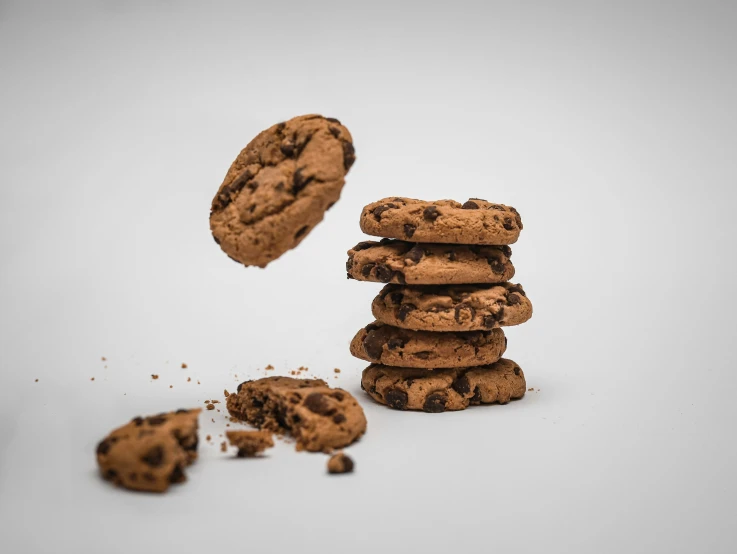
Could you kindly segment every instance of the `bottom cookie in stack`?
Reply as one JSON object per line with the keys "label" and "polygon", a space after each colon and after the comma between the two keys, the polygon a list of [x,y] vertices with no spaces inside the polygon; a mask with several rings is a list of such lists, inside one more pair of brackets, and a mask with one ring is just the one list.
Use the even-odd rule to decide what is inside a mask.
{"label": "bottom cookie in stack", "polygon": [[502,358],[498,361],[489,365],[461,368],[431,369],[398,367],[374,364],[365,369],[362,374],[361,387],[376,401],[394,409],[405,410],[421,410],[432,413],[465,409],[470,405],[497,403],[504,404],[524,396],[526,389],[526,383],[522,369],[512,360]]}

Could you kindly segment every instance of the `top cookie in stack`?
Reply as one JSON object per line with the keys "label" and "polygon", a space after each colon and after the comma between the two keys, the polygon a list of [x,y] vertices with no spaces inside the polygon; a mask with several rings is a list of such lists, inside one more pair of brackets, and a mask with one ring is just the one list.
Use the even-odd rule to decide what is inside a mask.
{"label": "top cookie in stack", "polygon": [[347,272],[350,279],[388,283],[371,304],[376,321],[358,332],[350,345],[353,356],[373,362],[363,373],[362,386],[376,401],[397,409],[421,409],[428,412],[463,409],[469,405],[495,402],[504,403],[524,395],[526,385],[522,371],[513,361],[502,359],[507,341],[500,327],[523,323],[532,316],[532,306],[521,286],[507,283],[515,275],[509,244],[515,243],[522,228],[521,216],[514,208],[478,199],[470,199],[463,204],[451,200],[427,201],[395,197],[368,204],[361,213],[361,229],[368,234],[385,238],[380,241],[361,242],[348,252]]}

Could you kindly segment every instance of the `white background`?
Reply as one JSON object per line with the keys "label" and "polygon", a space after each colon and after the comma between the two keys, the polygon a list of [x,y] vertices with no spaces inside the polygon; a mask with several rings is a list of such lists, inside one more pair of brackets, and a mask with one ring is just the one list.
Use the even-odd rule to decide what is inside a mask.
{"label": "white background", "polygon": [[[585,3],[387,4],[260,2],[186,4],[172,2],[6,3],[0,5],[0,551],[6,553],[293,552],[735,552],[735,463],[735,187],[737,179],[737,19],[734,3]],[[371,320],[369,306],[380,285],[345,280],[345,251],[364,237],[357,226],[361,206],[396,195],[430,199],[479,197],[516,206],[526,225],[512,259],[536,311],[530,323],[508,330],[508,356],[521,364],[534,391],[518,402],[446,414],[399,413],[375,404],[358,389],[363,362],[350,357],[347,345],[357,329]],[[326,476],[326,456],[297,452],[282,442],[262,460],[235,460],[218,452],[224,413],[202,415],[202,436],[213,434],[185,483],[160,496],[115,490],[97,476],[93,449],[105,433],[135,416],[200,405],[247,378],[260,377],[269,362],[282,374],[302,365],[357,395],[369,418],[368,434],[348,450],[358,465],[353,476]],[[209,204],[234,156],[261,129],[300,113],[338,117],[353,133],[358,158],[340,201],[300,247],[262,270],[238,266],[221,252],[208,231]]]}

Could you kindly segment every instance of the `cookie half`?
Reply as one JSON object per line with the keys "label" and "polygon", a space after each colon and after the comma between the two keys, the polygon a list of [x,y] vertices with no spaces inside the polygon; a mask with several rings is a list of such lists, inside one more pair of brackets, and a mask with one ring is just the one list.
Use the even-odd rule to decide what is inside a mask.
{"label": "cookie half", "polygon": [[369,235],[421,242],[491,245],[506,245],[515,243],[523,227],[519,213],[511,207],[478,199],[470,199],[462,204],[452,200],[427,201],[398,197],[381,199],[364,207],[360,219],[361,229]]}
{"label": "cookie half", "polygon": [[504,404],[511,400],[523,397],[527,388],[523,371],[516,363],[508,359],[501,359],[494,364],[460,369],[418,369],[400,368],[374,364],[365,369],[362,374],[361,386],[374,400],[391,408],[401,410],[421,410],[432,413],[465,409],[470,405],[497,403]]}
{"label": "cookie half", "polygon": [[514,277],[515,270],[510,260],[512,252],[509,246],[434,244],[420,244],[390,239],[383,239],[379,242],[373,241],[361,242],[348,251],[348,258],[346,266],[349,278],[365,281],[404,284],[440,284],[495,283],[507,281]]}
{"label": "cookie half", "polygon": [[375,318],[383,323],[407,329],[427,331],[470,331],[490,329],[502,326],[511,326],[520,324],[530,319],[532,315],[532,305],[520,284],[503,283],[488,285],[418,286],[387,284],[372,303],[372,311]]}
{"label": "cookie half", "polygon": [[196,460],[198,443],[198,416],[200,409],[182,410],[169,413],[163,413],[145,418],[137,417],[127,424],[113,431],[97,445],[96,455],[101,474],[106,479],[117,485],[134,490],[154,492],[165,492],[171,484],[185,481],[184,468]]}
{"label": "cookie half", "polygon": [[211,205],[210,226],[215,240],[231,258],[247,266],[263,267],[300,243],[323,218],[325,212],[339,199],[345,176],[356,159],[351,134],[338,120],[317,115],[305,115],[277,124],[262,132],[243,149],[231,166]]}
{"label": "cookie half", "polygon": [[506,349],[506,338],[502,330],[498,328],[482,331],[454,332],[441,333],[425,331],[415,331],[375,322],[358,331],[351,343],[350,350],[354,357],[389,366],[423,368],[456,368],[490,364],[500,359]]}
{"label": "cookie half", "polygon": [[298,450],[329,452],[334,449],[347,446],[359,438],[366,431],[366,419],[362,408],[351,394],[341,389],[331,389],[325,381],[317,379],[298,379],[276,376],[240,383],[236,393],[227,397],[227,409],[232,416],[261,428],[278,433],[289,433],[295,437]]}

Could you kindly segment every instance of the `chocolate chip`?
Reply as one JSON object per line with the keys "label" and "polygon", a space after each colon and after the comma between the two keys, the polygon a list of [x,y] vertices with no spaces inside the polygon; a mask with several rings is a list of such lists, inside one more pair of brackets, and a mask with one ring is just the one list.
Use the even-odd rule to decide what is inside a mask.
{"label": "chocolate chip", "polygon": [[117,478],[118,474],[116,470],[111,468],[106,471],[105,476],[107,479],[112,480],[116,478]]}
{"label": "chocolate chip", "polygon": [[97,455],[106,455],[109,451],[112,444],[108,439],[103,439],[98,445],[96,451]]}
{"label": "chocolate chip", "polygon": [[405,224],[403,230],[404,228],[404,233],[407,238],[411,238],[414,234],[416,230],[416,226],[411,224]]}
{"label": "chocolate chip", "polygon": [[490,207],[493,209],[501,211],[506,211],[504,206],[496,204],[492,204]]}
{"label": "chocolate chip", "polygon": [[330,122],[339,125],[341,125],[341,123],[338,119],[330,117],[326,117],[325,119]]}
{"label": "chocolate chip", "polygon": [[467,304],[462,303],[455,306],[455,319],[459,324],[463,322],[461,320],[462,316],[462,312],[466,311],[469,315],[468,319],[472,321],[475,316],[475,309],[471,306]]}
{"label": "chocolate chip", "polygon": [[177,464],[173,469],[170,474],[168,479],[170,483],[180,483],[186,480],[186,477],[183,470],[181,465]]}
{"label": "chocolate chip", "polygon": [[396,271],[394,274],[398,283],[402,284],[406,284],[406,279],[404,273],[400,271]]}
{"label": "chocolate chip", "polygon": [[307,396],[303,402],[304,406],[312,412],[321,415],[325,415],[329,410],[329,404],[327,399],[323,393],[313,392]]}
{"label": "chocolate chip", "polygon": [[503,221],[503,225],[504,229],[512,231],[514,228],[512,221],[512,219],[508,217],[505,217]]}
{"label": "chocolate chip", "polygon": [[483,326],[489,329],[494,328],[496,325],[496,319],[491,315],[487,315],[483,317]]}
{"label": "chocolate chip", "polygon": [[403,304],[399,309],[397,314],[397,318],[401,321],[405,321],[407,315],[416,309],[416,306],[412,304]]}
{"label": "chocolate chip", "polygon": [[[354,260],[353,256],[349,256],[346,262],[346,271],[350,272],[353,266],[353,260]],[[351,277],[349,273],[349,278]]]}
{"label": "chocolate chip", "polygon": [[286,419],[287,411],[286,407],[279,407],[276,411],[274,415],[278,425],[285,429],[290,429]]}
{"label": "chocolate chip", "polygon": [[294,236],[295,239],[299,238],[303,235],[305,234],[309,227],[307,224],[306,226],[304,226],[297,231]]}
{"label": "chocolate chip", "polygon": [[517,377],[520,373],[520,368],[517,366],[515,366],[513,370],[515,375],[517,375]]}
{"label": "chocolate chip", "polygon": [[429,351],[421,351],[413,354],[413,356],[422,360],[427,360],[433,352]]}
{"label": "chocolate chip", "polygon": [[503,274],[505,270],[504,264],[499,260],[492,258],[488,258],[487,260],[489,264],[492,271],[496,274]]}
{"label": "chocolate chip", "polygon": [[257,398],[251,398],[250,402],[252,406],[256,408],[260,408],[264,406],[264,402]]}
{"label": "chocolate chip", "polygon": [[296,413],[292,415],[292,420],[294,424],[298,424],[301,422],[301,418],[298,413],[297,415]]}
{"label": "chocolate chip", "polygon": [[340,391],[335,391],[332,395],[332,397],[339,401],[343,401],[344,399],[344,394]]}
{"label": "chocolate chip", "polygon": [[424,249],[419,245],[415,245],[405,254],[404,258],[410,260],[416,264],[419,263],[425,254]]}
{"label": "chocolate chip", "polygon": [[376,267],[376,277],[380,282],[387,283],[393,279],[394,273],[391,268],[384,264],[378,264]]}
{"label": "chocolate chip", "polygon": [[470,400],[471,403],[480,403],[482,400],[481,392],[479,387],[477,385],[474,390],[474,394]]}
{"label": "chocolate chip", "polygon": [[438,211],[437,207],[433,205],[434,206],[429,206],[424,209],[423,214],[424,219],[431,221],[435,221],[440,214]]}
{"label": "chocolate chip", "polygon": [[423,411],[430,413],[437,413],[444,412],[446,408],[446,401],[447,399],[444,393],[435,392],[429,395],[425,401],[423,405]]}
{"label": "chocolate chip", "polygon": [[390,389],[385,395],[385,400],[387,404],[390,408],[401,410],[405,409],[408,401],[408,397],[407,393],[401,390],[397,389]]}
{"label": "chocolate chip", "polygon": [[138,416],[134,418],[133,418],[132,422],[137,426],[141,426],[144,422],[144,420],[142,417]]}
{"label": "chocolate chip", "polygon": [[464,374],[458,376],[453,382],[451,386],[456,392],[463,396],[464,396],[470,392],[470,384],[467,376]]}
{"label": "chocolate chip", "polygon": [[412,385],[415,379],[411,378],[406,378],[405,381],[405,385],[408,389]]}
{"label": "chocolate chip", "polygon": [[282,134],[284,129],[286,126],[286,122],[281,122],[276,125],[276,130],[277,134]]}
{"label": "chocolate chip", "polygon": [[376,242],[370,241],[362,241],[352,248],[352,250],[356,252],[368,249],[373,247],[376,246]]}
{"label": "chocolate chip", "polygon": [[343,158],[345,170],[348,171],[351,167],[355,161],[355,150],[353,144],[349,142],[343,142]]}
{"label": "chocolate chip", "polygon": [[462,209],[479,209],[479,205],[471,200],[468,200],[462,205]]}
{"label": "chocolate chip", "polygon": [[503,319],[504,315],[504,307],[500,307],[499,311],[494,314],[493,315],[496,320],[500,322]]}
{"label": "chocolate chip", "polygon": [[141,457],[141,461],[152,467],[159,467],[163,462],[165,454],[162,446],[158,445],[148,450],[148,452]]}
{"label": "chocolate chip", "polygon": [[336,138],[338,138],[340,134],[340,130],[338,128],[331,126],[329,126],[328,129],[331,134]]}
{"label": "chocolate chip", "polygon": [[334,423],[338,424],[342,423],[346,421],[346,419],[345,415],[341,413],[337,413],[332,418]]}
{"label": "chocolate chip", "polygon": [[395,205],[391,204],[386,204],[377,207],[373,209],[373,213],[374,217],[377,221],[380,221],[383,213],[386,211],[395,207]]}
{"label": "chocolate chip", "polygon": [[510,258],[512,254],[512,251],[510,247],[506,245],[503,245],[498,247],[507,258]]}
{"label": "chocolate chip", "polygon": [[392,292],[389,297],[390,297],[391,302],[395,305],[399,305],[402,301],[404,296],[403,293],[399,292]]}
{"label": "chocolate chip", "polygon": [[159,414],[159,415],[147,418],[147,422],[151,425],[160,425],[166,422],[167,419],[165,415]]}
{"label": "chocolate chip", "polygon": [[518,293],[522,295],[522,296],[526,296],[525,292],[524,291],[520,285],[510,285],[508,286],[507,287],[507,291],[510,293]]}
{"label": "chocolate chip", "polygon": [[453,262],[457,260],[457,256],[455,252],[456,251],[448,251],[446,254],[448,258],[449,261]]}
{"label": "chocolate chip", "polygon": [[515,305],[521,302],[520,296],[516,294],[516,293],[512,293],[508,295],[507,301],[509,305]]}
{"label": "chocolate chip", "polygon": [[389,350],[393,350],[399,348],[403,348],[405,344],[404,340],[398,337],[392,337],[387,343],[387,347]]}
{"label": "chocolate chip", "polygon": [[240,392],[243,385],[244,385],[252,381],[253,380],[247,380],[241,383],[237,386],[237,392]]}
{"label": "chocolate chip", "polygon": [[281,144],[280,149],[283,154],[288,158],[291,158],[294,154],[294,145],[290,142],[285,142]]}
{"label": "chocolate chip", "polygon": [[298,168],[295,172],[293,176],[292,194],[296,195],[307,186],[310,182],[314,180],[314,176],[306,177],[302,176],[302,169]]}
{"label": "chocolate chip", "polygon": [[369,332],[380,328],[381,326],[374,323],[371,323],[364,327],[367,332]]}
{"label": "chocolate chip", "polygon": [[370,331],[362,342],[367,355],[373,360],[378,360],[381,358],[383,351],[384,340],[377,331]]}
{"label": "chocolate chip", "polygon": [[371,270],[375,267],[376,263],[366,263],[361,269],[361,274],[365,277],[369,277]]}

